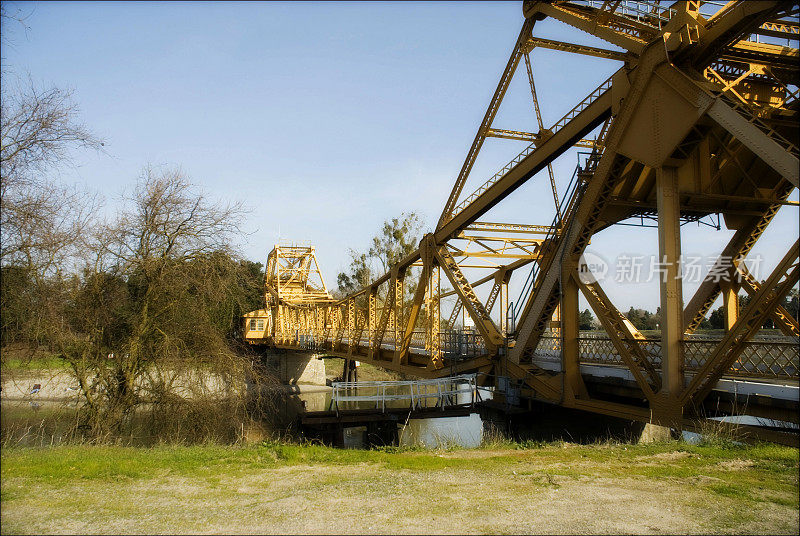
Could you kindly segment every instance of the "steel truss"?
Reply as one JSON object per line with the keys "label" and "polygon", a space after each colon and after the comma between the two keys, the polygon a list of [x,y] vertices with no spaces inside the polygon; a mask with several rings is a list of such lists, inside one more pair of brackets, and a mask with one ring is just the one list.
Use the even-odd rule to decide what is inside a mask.
{"label": "steel truss", "polygon": [[[762,344],[761,357],[770,352],[769,343],[753,339],[769,317],[786,336],[799,337],[798,322],[779,304],[798,280],[798,243],[793,244],[768,279],[760,284],[749,272],[743,260],[783,205],[798,184],[798,80],[798,24],[789,18],[798,13],[798,2],[729,2],[722,7],[701,2],[523,2],[523,26],[434,231],[424,237],[415,251],[365,288],[334,302],[324,288],[284,274],[319,274],[312,249],[313,271],[297,257],[284,273],[277,266],[282,253],[270,254],[267,270],[268,308],[274,320],[270,342],[279,346],[312,348],[423,378],[479,371],[513,377],[528,396],[575,408],[683,429],[694,429],[709,410],[707,399],[721,377],[734,373],[745,349]],[[592,237],[612,225],[643,214],[657,221],[659,255],[666,267],[660,286],[662,329],[658,341],[641,335],[613,304],[597,281],[586,281],[582,256]],[[549,128],[542,121],[531,56],[538,47],[621,62],[621,67]],[[586,358],[578,321],[578,294],[584,295],[608,335],[605,343],[634,378],[628,403],[593,392],[580,368]],[[681,223],[720,214],[734,234],[706,279],[684,306],[680,277]],[[483,215],[546,167],[557,213],[550,226],[479,222]],[[520,61],[524,62],[539,130],[498,128],[492,124]],[[473,192],[463,191],[484,141],[490,137],[526,141],[530,145]],[[686,351],[696,329],[721,294],[726,310],[726,333],[721,339],[708,343],[688,376]],[[544,39],[532,35],[537,22],[549,18],[597,36],[621,51]],[[575,145],[592,149],[565,192],[558,194],[551,162]],[[517,316],[509,319],[508,282],[521,267],[530,276]],[[543,369],[541,347],[558,339],[559,370]],[[778,367],[782,381],[798,385],[797,351]],[[463,313],[475,330],[462,335],[460,351],[452,350],[453,331]],[[760,431],[762,437],[797,443],[797,437]],[[748,306],[739,311],[736,294],[741,289],[751,296]],[[483,300],[475,290],[488,282],[493,284]],[[413,299],[405,299],[405,281],[414,286]],[[489,270],[469,280],[468,271]],[[420,272],[418,279],[408,277],[412,266]],[[787,45],[762,40],[784,39]]]}

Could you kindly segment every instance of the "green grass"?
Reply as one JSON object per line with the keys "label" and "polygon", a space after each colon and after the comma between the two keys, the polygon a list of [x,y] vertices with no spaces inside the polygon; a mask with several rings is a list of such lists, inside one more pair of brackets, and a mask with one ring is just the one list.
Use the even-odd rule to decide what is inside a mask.
{"label": "green grass", "polygon": [[[478,465],[484,469],[524,462],[532,456],[544,464],[578,464],[582,467],[577,473],[599,476],[634,476],[687,478],[702,472],[716,474],[730,472],[714,467],[725,461],[747,460],[749,472],[755,475],[775,477],[797,474],[798,449],[767,444],[729,448],[709,447],[684,443],[658,443],[642,445],[602,444],[584,446],[565,443],[542,444],[538,447],[495,450],[481,449],[432,450],[419,448],[389,447],[372,450],[334,448],[316,444],[298,444],[278,442],[264,442],[256,445],[240,446],[215,445],[135,447],[73,445],[48,448],[5,448],[2,453],[2,478],[20,477],[49,479],[90,479],[151,478],[166,470],[186,476],[219,471],[234,471],[245,472],[254,467],[282,467],[298,465],[329,466],[376,464],[389,469],[428,471]],[[644,457],[655,457],[668,452],[674,457],[656,465],[637,463]],[[487,455],[463,457],[464,453],[482,453]]]}
{"label": "green grass", "polygon": [[[392,447],[373,450],[341,450],[318,445],[267,442],[240,446],[217,445],[133,447],[71,445],[46,448],[3,448],[0,468],[3,532],[198,532],[240,532],[245,529],[261,532],[445,532],[549,532],[543,514],[562,507],[559,520],[571,532],[652,532],[651,526],[670,532],[750,533],[797,533],[798,505],[798,449],[765,444],[748,446],[693,445],[682,443],[576,445],[567,443],[510,444],[472,449],[425,449]],[[671,510],[662,512],[655,506],[626,521],[632,493],[638,505],[657,505],[653,493],[670,501]],[[231,525],[231,511],[242,520],[243,525]],[[448,519],[460,519],[461,526],[448,525]],[[580,509],[591,507],[597,515],[588,515]],[[561,496],[569,500],[558,507]]]}
{"label": "green grass", "polygon": [[31,371],[54,370],[63,370],[69,368],[69,363],[65,360],[55,355],[37,356],[31,357],[4,357],[2,361],[2,367],[3,371]]}
{"label": "green grass", "polygon": [[69,363],[55,354],[41,347],[37,348],[30,347],[24,344],[15,343],[4,346],[0,349],[2,372],[7,373],[22,371],[61,370],[69,368]]}
{"label": "green grass", "polygon": [[[403,379],[402,375],[398,373],[377,367],[368,363],[360,362],[358,369],[358,377],[359,381],[391,381]],[[340,377],[343,371],[344,359],[338,358],[327,358],[325,363],[326,367],[326,374],[329,378]]]}

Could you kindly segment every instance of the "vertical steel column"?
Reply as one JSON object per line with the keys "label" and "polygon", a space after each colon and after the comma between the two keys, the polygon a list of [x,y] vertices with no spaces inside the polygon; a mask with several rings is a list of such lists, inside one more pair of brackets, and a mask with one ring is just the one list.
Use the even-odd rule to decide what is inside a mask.
{"label": "vertical steel column", "polygon": [[552,331],[554,335],[558,335],[559,331],[561,328],[561,322],[562,318],[561,305],[559,301],[554,310],[548,322],[548,328]]}
{"label": "vertical steel column", "polygon": [[371,360],[375,359],[379,352],[375,347],[375,343],[373,339],[375,335],[376,327],[378,320],[376,317],[377,312],[376,307],[376,302],[377,288],[371,287],[368,292],[367,305],[368,342],[368,358]]}
{"label": "vertical steel column", "polygon": [[561,316],[562,354],[562,368],[569,388],[568,392],[575,398],[588,398],[580,373],[579,354],[579,287],[573,276],[577,273],[577,266],[573,263],[565,263],[562,267],[562,290],[560,306]]}
{"label": "vertical steel column", "polygon": [[440,297],[441,293],[440,280],[440,270],[439,266],[432,266],[428,287],[428,301],[426,325],[428,333],[428,342],[429,360],[428,369],[439,369],[443,364],[441,352],[440,333]]}
{"label": "vertical steel column", "polygon": [[723,308],[725,319],[724,326],[725,332],[728,332],[733,326],[738,319],[739,311],[737,291],[738,289],[736,285],[730,281],[720,281],[720,287],[723,298]]}
{"label": "vertical steel column", "polygon": [[392,308],[394,319],[394,324],[393,328],[394,334],[394,361],[399,363],[403,332],[403,318],[404,284],[405,270],[398,270],[393,276],[391,281],[394,286],[394,298],[393,303],[388,305]]}
{"label": "vertical steel column", "polygon": [[351,298],[347,300],[347,321],[348,343],[348,355],[352,355],[355,347],[356,341],[354,340],[356,328],[356,317],[355,298]]}
{"label": "vertical steel column", "polygon": [[501,283],[499,296],[500,304],[500,321],[499,326],[501,334],[505,337],[507,336],[509,328],[508,321],[508,307],[509,301],[508,282],[508,278],[504,278]]}
{"label": "vertical steel column", "polygon": [[280,304],[275,307],[275,328],[274,337],[277,342],[282,342],[284,325],[283,324],[283,308]]}
{"label": "vertical steel column", "polygon": [[670,402],[679,396],[684,386],[684,378],[683,369],[684,361],[682,341],[683,333],[683,308],[680,257],[681,253],[680,240],[680,201],[678,191],[678,177],[675,167],[661,167],[656,172],[657,190],[659,255],[661,266],[660,295],[661,311],[662,355],[662,391]]}

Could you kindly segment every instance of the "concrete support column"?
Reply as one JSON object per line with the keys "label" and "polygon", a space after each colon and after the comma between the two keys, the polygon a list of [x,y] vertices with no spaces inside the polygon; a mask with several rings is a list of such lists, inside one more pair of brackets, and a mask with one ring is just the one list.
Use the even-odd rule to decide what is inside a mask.
{"label": "concrete support column", "polygon": [[[657,170],[657,197],[658,219],[659,257],[662,270],[660,284],[662,349],[662,392],[667,400],[662,401],[669,406],[674,406],[673,402],[684,388],[684,359],[682,342],[683,334],[683,307],[680,257],[681,253],[680,240],[680,202],[678,192],[678,176],[675,168],[663,167]],[[680,417],[680,408],[670,407],[667,411],[673,417]]]}
{"label": "concrete support column", "polygon": [[345,358],[344,361],[343,368],[342,381],[347,382],[353,382],[357,381],[357,369],[355,360],[350,358]]}

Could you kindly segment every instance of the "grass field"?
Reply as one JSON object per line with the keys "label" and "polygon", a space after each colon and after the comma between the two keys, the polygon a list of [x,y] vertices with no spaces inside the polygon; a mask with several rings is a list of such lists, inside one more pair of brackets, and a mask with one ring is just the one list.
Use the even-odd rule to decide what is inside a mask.
{"label": "grass field", "polygon": [[2,451],[2,484],[0,488],[2,533],[579,533],[733,533],[798,534],[798,449],[775,446],[688,445],[683,443],[641,445],[603,444],[584,446],[560,443],[536,445],[492,444],[474,450],[340,450],[319,446],[268,443],[244,446],[165,446],[147,449],[106,446],[65,446],[50,448],[7,448]]}
{"label": "grass field", "polygon": [[[358,381],[390,381],[403,379],[403,375],[396,372],[380,368],[370,364],[361,362],[358,368]],[[326,374],[329,379],[336,377],[341,377],[343,370],[344,359],[338,358],[326,358]]]}
{"label": "grass field", "polygon": [[0,350],[2,369],[3,373],[26,372],[38,372],[44,370],[52,370],[54,371],[65,370],[69,368],[69,363],[65,360],[60,358],[56,355],[41,348],[37,349],[29,348],[26,345],[14,344],[5,346]]}

